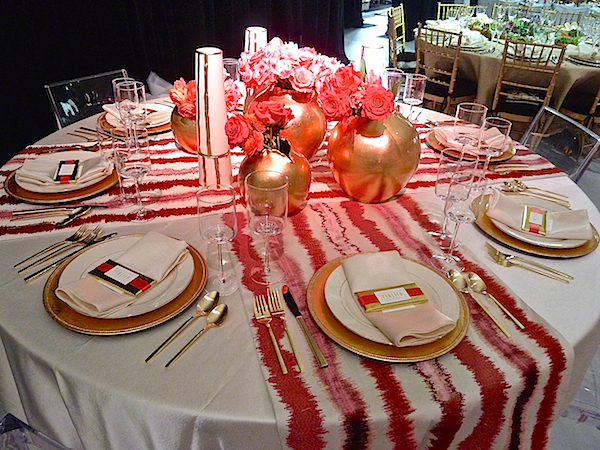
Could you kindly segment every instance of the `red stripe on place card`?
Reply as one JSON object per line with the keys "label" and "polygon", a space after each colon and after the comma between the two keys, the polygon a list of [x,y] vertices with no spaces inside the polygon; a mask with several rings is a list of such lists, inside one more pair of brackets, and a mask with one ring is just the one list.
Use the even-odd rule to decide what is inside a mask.
{"label": "red stripe on place card", "polygon": [[143,292],[149,289],[152,285],[148,282],[144,280],[139,277],[137,277],[128,283],[128,285],[132,286],[138,289]]}
{"label": "red stripe on place card", "polygon": [[114,267],[113,265],[107,262],[103,262],[105,263],[102,263],[96,268],[103,273],[107,273],[106,272]]}

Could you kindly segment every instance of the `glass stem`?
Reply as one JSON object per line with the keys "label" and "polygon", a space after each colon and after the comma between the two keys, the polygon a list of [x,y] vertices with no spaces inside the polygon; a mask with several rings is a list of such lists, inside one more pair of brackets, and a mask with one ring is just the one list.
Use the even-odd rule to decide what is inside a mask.
{"label": "glass stem", "polygon": [[264,263],[264,270],[266,275],[269,275],[271,271],[270,266],[270,257],[269,253],[270,237],[270,233],[268,232],[264,234],[265,256]]}
{"label": "glass stem", "polygon": [[142,200],[141,201],[140,182],[140,178],[142,178],[138,176],[134,177],[135,192],[136,200],[138,208],[138,216],[144,213],[144,206]]}
{"label": "glass stem", "polygon": [[218,261],[220,270],[219,283],[224,285],[225,281],[225,274],[223,264],[222,248],[221,244],[217,244],[218,256]]}
{"label": "glass stem", "polygon": [[455,242],[462,222],[458,221],[457,221],[455,226],[454,231],[448,251],[448,255],[452,257],[453,253],[455,246]]}

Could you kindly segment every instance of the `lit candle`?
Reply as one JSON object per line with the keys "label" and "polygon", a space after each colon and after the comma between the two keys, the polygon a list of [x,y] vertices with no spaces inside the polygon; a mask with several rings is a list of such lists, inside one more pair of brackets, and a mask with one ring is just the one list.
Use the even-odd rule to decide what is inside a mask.
{"label": "lit candle", "polygon": [[244,48],[246,52],[250,54],[255,53],[259,49],[263,47],[267,44],[267,29],[263,27],[256,26],[252,26],[245,29],[245,44]]}

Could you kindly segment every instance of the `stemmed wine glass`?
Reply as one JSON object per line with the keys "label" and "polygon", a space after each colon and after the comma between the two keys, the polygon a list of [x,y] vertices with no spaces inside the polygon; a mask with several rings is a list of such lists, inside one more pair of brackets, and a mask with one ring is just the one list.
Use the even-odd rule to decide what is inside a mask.
{"label": "stemmed wine glass", "polygon": [[217,244],[219,272],[217,276],[210,277],[207,284],[207,291],[216,290],[223,296],[230,295],[238,289],[238,285],[233,274],[225,272],[223,257],[223,245],[233,240],[237,233],[236,200],[235,190],[231,186],[216,184],[200,187],[196,195],[199,229],[202,238],[207,242]]}
{"label": "stemmed wine glass", "polygon": [[461,145],[461,160],[467,146],[471,147],[469,152],[472,152],[472,147],[477,146],[480,136],[480,130],[484,122],[488,108],[482,104],[467,102],[458,104],[455,116],[453,131],[453,139]]}
{"label": "stemmed wine glass", "polygon": [[407,117],[410,121],[410,117],[412,114],[412,110],[413,106],[422,104],[424,96],[427,78],[427,76],[422,74],[407,74],[403,96],[403,103],[410,105],[409,113]]}
{"label": "stemmed wine glass", "polygon": [[[439,157],[436,175],[435,190],[435,195],[444,202],[446,202],[450,184],[460,162],[457,158],[451,155],[451,149],[445,149],[440,152]],[[448,247],[451,237],[449,234],[447,227],[449,219],[445,214],[441,226],[441,231],[435,230],[429,232],[430,235],[435,238],[439,246],[443,248]]]}
{"label": "stemmed wine glass", "polygon": [[133,179],[135,188],[135,197],[137,209],[127,215],[128,220],[137,222],[150,220],[154,218],[154,212],[146,208],[142,201],[140,193],[140,185],[142,178],[150,172],[151,166],[148,131],[145,127],[139,126],[132,126],[130,129],[130,135],[129,144],[124,152],[120,161],[121,174],[124,178]]}
{"label": "stemmed wine glass", "polygon": [[121,164],[127,152],[125,141],[118,133],[116,129],[105,129],[99,121],[96,126],[96,131],[98,142],[98,148],[103,160],[112,164],[116,172],[119,186],[119,195],[117,201],[119,205],[123,205],[129,202],[132,197],[132,195],[125,193],[121,171]]}
{"label": "stemmed wine glass", "polygon": [[288,208],[288,178],[283,174],[273,170],[260,170],[248,174],[245,179],[245,196],[249,227],[253,232],[264,237],[264,267],[254,267],[251,271],[251,278],[256,282],[263,285],[269,285],[280,281],[284,276],[278,271],[271,267],[270,248],[271,236],[279,235],[285,227]]}
{"label": "stemmed wine glass", "polygon": [[469,206],[469,200],[474,179],[479,161],[479,157],[475,157],[472,161],[458,160],[449,180],[444,208],[444,213],[445,217],[456,224],[452,234],[451,242],[448,247],[443,248],[443,253],[433,255],[434,260],[442,271],[447,272],[449,268],[457,268],[462,271],[464,267],[462,260],[453,254],[454,249],[456,244],[456,240],[461,224],[473,221],[475,217]]}

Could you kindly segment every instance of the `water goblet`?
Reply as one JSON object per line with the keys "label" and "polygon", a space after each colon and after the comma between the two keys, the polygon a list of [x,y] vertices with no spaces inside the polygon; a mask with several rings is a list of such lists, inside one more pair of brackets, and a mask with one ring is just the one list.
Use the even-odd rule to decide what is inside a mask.
{"label": "water goblet", "polygon": [[234,239],[237,234],[236,197],[235,191],[231,186],[215,184],[201,187],[196,195],[199,230],[202,238],[210,244],[217,244],[217,255],[219,270],[219,274],[208,279],[206,290],[210,291],[215,290],[219,292],[221,296],[226,296],[236,292],[239,286],[233,274],[225,271],[225,263],[223,259],[223,246]]}
{"label": "water goblet", "polygon": [[510,135],[512,124],[509,120],[499,117],[487,117],[482,125],[479,142],[476,152],[480,158],[485,158],[480,174],[475,177],[474,186],[475,191],[481,191],[482,194],[485,194],[487,186],[487,180],[486,173],[492,157],[497,157],[501,155],[506,151],[511,140]]}
{"label": "water goblet", "polygon": [[406,116],[410,119],[413,106],[422,104],[424,96],[427,78],[427,76],[422,74],[407,74],[403,96],[403,102],[409,105],[409,114]]}
{"label": "water goblet", "polygon": [[150,172],[151,166],[148,132],[145,127],[137,126],[133,126],[129,134],[129,142],[120,163],[122,177],[134,180],[135,194],[135,200],[138,207],[126,216],[128,220],[137,222],[153,220],[154,216],[154,211],[147,209],[141,199],[140,186],[142,178]]}
{"label": "water goblet", "polygon": [[105,129],[99,121],[96,126],[96,130],[98,142],[99,151],[104,161],[112,164],[116,172],[119,186],[119,195],[116,202],[120,205],[124,205],[131,200],[132,196],[125,193],[123,178],[121,172],[121,164],[127,152],[124,138],[118,134],[118,130],[113,128]]}
{"label": "water goblet", "polygon": [[[436,197],[445,202],[447,198],[449,187],[453,176],[461,162],[456,157],[451,154],[452,150],[450,149],[445,149],[440,152],[439,157],[435,185],[435,193]],[[451,235],[448,231],[448,217],[444,215],[440,231],[434,230],[428,232],[437,242],[440,247],[447,248],[451,239]]]}
{"label": "water goblet", "polygon": [[249,173],[245,179],[245,197],[249,228],[258,235],[262,235],[264,239],[264,267],[254,267],[251,271],[251,278],[259,284],[268,285],[278,282],[283,278],[282,274],[271,266],[270,245],[272,236],[280,235],[285,226],[288,208],[288,178],[283,174],[273,170],[261,170]]}
{"label": "water goblet", "polygon": [[470,150],[478,144],[480,136],[480,130],[484,122],[488,108],[478,103],[467,102],[465,103],[460,103],[457,107],[454,121],[453,134],[453,139],[461,145],[461,160],[468,145]]}
{"label": "water goblet", "polygon": [[401,97],[402,92],[401,88],[405,77],[405,73],[400,69],[391,68],[387,68],[384,72],[382,78],[383,86],[392,92],[394,97],[394,102],[396,106],[399,102]]}
{"label": "water goblet", "polygon": [[142,82],[129,79],[115,83],[115,104],[119,112],[122,123],[128,126],[135,124],[144,122],[146,118],[146,98],[145,87]]}

